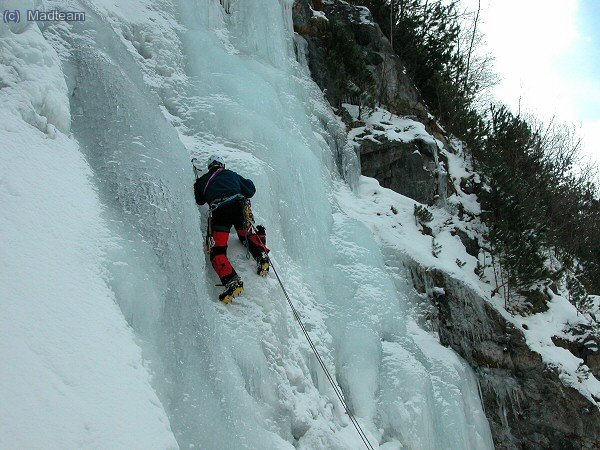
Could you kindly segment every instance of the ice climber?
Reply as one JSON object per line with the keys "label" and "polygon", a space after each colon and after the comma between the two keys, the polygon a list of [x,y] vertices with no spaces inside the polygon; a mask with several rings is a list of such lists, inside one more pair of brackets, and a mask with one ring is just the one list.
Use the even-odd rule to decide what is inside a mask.
{"label": "ice climber", "polygon": [[243,292],[243,282],[232,266],[227,256],[228,241],[231,225],[235,227],[239,239],[247,248],[257,264],[257,275],[266,276],[269,270],[269,260],[264,227],[260,226],[254,227],[249,198],[254,196],[256,189],[253,182],[240,176],[236,172],[226,169],[223,159],[216,155],[210,157],[207,162],[208,172],[195,180],[194,186],[195,200],[198,205],[209,204],[208,226],[206,240],[206,248],[210,255],[211,263],[225,288],[224,292],[219,297],[221,301],[228,303]]}

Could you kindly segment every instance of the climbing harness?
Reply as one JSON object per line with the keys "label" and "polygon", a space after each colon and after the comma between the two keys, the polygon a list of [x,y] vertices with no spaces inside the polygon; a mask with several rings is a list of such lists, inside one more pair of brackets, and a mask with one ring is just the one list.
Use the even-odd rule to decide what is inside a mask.
{"label": "climbing harness", "polygon": [[205,252],[210,254],[210,250],[214,247],[215,243],[214,239],[212,235],[212,219],[213,211],[225,204],[235,200],[244,199],[243,195],[239,194],[234,195],[218,199],[217,199],[210,203],[209,208],[207,222],[207,233],[205,247]]}
{"label": "climbing harness", "polygon": [[[293,303],[273,263],[272,257],[267,256],[271,267],[291,309],[293,314],[309,344],[315,356],[326,376],[336,395],[364,444],[367,449],[374,450],[374,448],[371,444],[362,428],[353,414],[350,410],[346,402],[340,389],[336,384],[331,374],[327,368],[302,321],[300,316]],[[250,228],[255,232],[259,231],[253,221],[250,224]],[[259,237],[259,241],[264,245]]]}

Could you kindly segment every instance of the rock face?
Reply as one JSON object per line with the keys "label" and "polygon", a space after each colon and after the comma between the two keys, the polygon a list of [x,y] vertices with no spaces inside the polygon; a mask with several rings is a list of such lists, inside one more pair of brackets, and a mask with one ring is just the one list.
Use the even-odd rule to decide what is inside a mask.
{"label": "rock face", "polygon": [[[293,6],[294,29],[307,41],[308,55],[308,62],[312,77],[322,90],[332,105],[337,105],[344,100],[336,89],[327,68],[322,37],[324,28],[328,25],[328,21],[335,21],[343,26],[349,31],[364,54],[379,87],[381,101],[389,105],[393,103],[399,114],[409,115],[426,124],[428,131],[440,139],[445,140],[438,125],[432,122],[428,113],[411,81],[405,74],[404,67],[378,25],[374,22],[368,9],[341,1],[322,2],[324,17],[313,11],[321,6],[308,0],[297,0]],[[426,204],[433,204],[441,193],[439,187],[445,184],[439,178],[444,172],[438,170],[436,158],[437,147],[433,144],[420,140],[409,142],[390,141],[383,137],[376,140],[366,139],[357,139],[362,174],[377,179],[382,186],[389,188]],[[341,113],[348,129],[362,125]]]}
{"label": "rock face", "polygon": [[[296,0],[293,9],[294,30],[306,39],[308,46],[308,61],[312,77],[323,91],[331,104],[336,105],[344,101],[343,94],[336,90],[331,77],[326,68],[326,57],[322,38],[323,32],[329,21],[335,21],[346,28],[354,37],[355,41],[362,50],[368,64],[369,69],[377,81],[379,89],[379,100],[386,104],[397,104],[402,106],[401,114],[415,115],[423,121],[428,121],[428,113],[410,79],[405,74],[405,69],[399,58],[393,51],[388,40],[383,34],[379,26],[374,22],[368,9],[341,1],[316,2],[309,0]],[[325,16],[313,13],[322,10]]]}
{"label": "rock face", "polygon": [[437,294],[433,300],[438,311],[437,324],[441,342],[461,355],[473,368],[480,382],[482,398],[497,449],[600,449],[600,411],[576,390],[564,385],[555,370],[546,366],[539,355],[527,346],[522,331],[507,321],[484,299],[458,281],[439,271],[425,270],[416,263],[408,263],[416,290],[425,293],[432,286],[444,288],[445,295]]}
{"label": "rock face", "polygon": [[428,203],[434,198],[436,185],[434,179],[435,161],[424,159],[418,148],[419,141],[407,143],[386,140],[380,144],[366,139],[361,146],[360,151],[362,174],[379,180],[382,185],[412,198],[422,203]]}
{"label": "rock face", "polygon": [[435,145],[421,140],[416,140],[409,142],[391,141],[383,137],[378,137],[377,140],[365,139],[360,141],[359,153],[363,175],[377,179],[381,185],[426,204],[432,204],[439,192],[438,188],[439,184],[437,178],[439,174],[437,165],[433,154],[438,151]]}
{"label": "rock face", "polygon": [[[470,364],[479,379],[483,402],[497,449],[600,449],[600,414],[598,408],[576,390],[563,385],[556,370],[547,366],[539,355],[528,347],[522,331],[509,322],[483,298],[471,289],[442,272],[426,270],[414,261],[407,261],[416,290],[423,293],[436,292],[430,296],[437,313],[434,319],[442,343],[454,350]],[[378,25],[374,23],[367,9],[338,0],[318,1],[296,0],[294,7],[294,30],[307,41],[309,67],[312,76],[332,105],[338,105],[344,100],[334,88],[332,79],[328,73],[322,37],[329,20],[335,20],[349,30],[362,51],[382,91],[382,103],[394,103],[395,113],[411,116],[425,124],[426,130],[450,148],[443,129],[433,120],[420,100],[420,95],[406,75],[403,67]],[[358,128],[366,128],[364,123],[343,111],[338,111],[351,133],[360,157],[362,174],[377,179],[381,185],[426,204],[434,204],[437,197],[444,197],[445,174],[435,144],[417,139],[408,142],[392,141],[372,130],[356,134]],[[600,355],[597,341],[595,347],[581,339],[568,340],[557,337],[555,344],[564,347],[584,360],[597,377],[600,370]],[[461,179],[461,190],[467,194],[476,193],[482,187],[473,177]],[[477,243],[460,230],[455,230],[471,255],[480,253]],[[544,298],[529,298],[533,312],[546,310]],[[442,287],[443,292],[431,287]]]}
{"label": "rock face", "polygon": [[575,356],[583,360],[592,373],[596,378],[600,379],[600,339],[597,331],[588,326],[579,325],[579,326],[565,330],[565,337],[554,336],[552,339],[555,345],[569,350]]}

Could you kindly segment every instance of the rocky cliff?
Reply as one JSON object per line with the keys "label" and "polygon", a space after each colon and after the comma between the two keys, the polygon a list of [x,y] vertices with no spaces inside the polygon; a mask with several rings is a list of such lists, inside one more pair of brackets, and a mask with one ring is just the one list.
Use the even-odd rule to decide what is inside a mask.
{"label": "rocky cliff", "polygon": [[[368,69],[375,78],[377,86],[377,103],[396,113],[413,118],[424,124],[429,132],[444,145],[450,145],[441,126],[436,122],[422,102],[419,93],[407,75],[405,69],[378,25],[374,22],[368,9],[341,1],[312,2],[308,0],[298,0],[294,6],[294,30],[307,41],[308,63],[312,76],[333,106],[351,100],[351,93],[336,88],[331,74],[327,69],[324,30],[330,23],[334,22],[346,28],[364,54]],[[363,174],[377,179],[383,185],[424,203],[431,204],[438,198],[440,185],[445,181],[439,179],[445,172],[439,171],[437,145],[418,139],[408,142],[389,140],[384,136],[372,139],[374,129],[362,129],[362,134],[355,134],[353,139],[357,146]],[[358,129],[366,124],[360,118],[353,118],[342,109],[337,112],[346,123],[348,129]]]}
{"label": "rocky cliff", "polygon": [[408,262],[416,289],[420,292],[428,294],[438,313],[435,319],[441,343],[453,349],[465,359],[475,371],[480,382],[482,398],[497,449],[510,449],[542,448],[547,449],[594,449],[600,445],[600,410],[579,392],[561,381],[561,375],[556,369],[544,363],[541,356],[528,346],[522,330],[510,322],[482,296],[458,280],[439,270],[428,270],[413,262]]}
{"label": "rocky cliff", "polygon": [[[446,221],[463,224],[452,229],[452,234],[459,237],[467,253],[477,258],[480,251],[476,222],[481,226],[478,217],[477,190],[480,185],[477,174],[462,169],[453,174],[446,155],[457,150],[442,128],[428,112],[397,56],[366,8],[341,1],[323,1],[297,0],[294,6],[294,30],[306,40],[311,74],[333,106],[352,102],[351,96],[336,88],[327,69],[323,30],[333,21],[344,26],[362,51],[379,88],[378,109],[366,115],[357,107],[345,105],[336,110],[347,126],[349,143],[355,147],[362,166],[362,174],[377,179],[382,185],[421,203],[445,208],[453,218]],[[453,349],[472,366],[480,382],[482,399],[492,430],[496,449],[541,448],[564,449],[600,449],[600,400],[573,387],[576,383],[531,347],[531,341],[526,340],[527,323],[498,307],[490,296],[478,291],[451,274],[431,267],[406,255],[403,265],[411,274],[415,290],[423,295],[424,303],[431,302],[428,318],[437,332],[441,343]],[[586,379],[598,377],[598,344],[585,327],[576,327],[552,337],[553,351],[567,351],[581,363],[573,373]],[[546,313],[552,292],[542,298],[524,298],[529,315]],[[424,223],[421,232],[436,235]],[[390,113],[385,108],[405,118],[401,119]]]}

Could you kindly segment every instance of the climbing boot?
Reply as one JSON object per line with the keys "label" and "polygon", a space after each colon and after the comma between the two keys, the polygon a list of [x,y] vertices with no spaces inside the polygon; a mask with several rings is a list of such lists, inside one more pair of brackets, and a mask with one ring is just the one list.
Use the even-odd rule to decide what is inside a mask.
{"label": "climbing boot", "polygon": [[238,275],[235,275],[230,281],[225,284],[225,291],[219,295],[219,299],[224,303],[229,303],[236,297],[240,295],[243,291],[243,283],[241,279]]}
{"label": "climbing boot", "polygon": [[266,253],[262,252],[260,256],[257,259],[257,274],[263,277],[265,277],[268,275],[270,266],[269,259]]}

